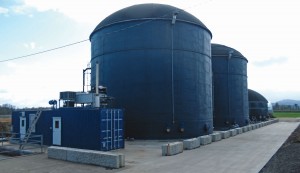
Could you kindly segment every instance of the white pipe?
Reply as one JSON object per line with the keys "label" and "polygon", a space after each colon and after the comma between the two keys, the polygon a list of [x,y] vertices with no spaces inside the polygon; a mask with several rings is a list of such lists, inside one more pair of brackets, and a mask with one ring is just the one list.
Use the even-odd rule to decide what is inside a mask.
{"label": "white pipe", "polygon": [[96,92],[94,103],[94,107],[100,107],[100,103],[99,88],[99,65],[97,61],[96,66],[96,84],[95,88]]}
{"label": "white pipe", "polygon": [[96,66],[96,96],[100,95],[99,94],[99,65],[97,61]]}

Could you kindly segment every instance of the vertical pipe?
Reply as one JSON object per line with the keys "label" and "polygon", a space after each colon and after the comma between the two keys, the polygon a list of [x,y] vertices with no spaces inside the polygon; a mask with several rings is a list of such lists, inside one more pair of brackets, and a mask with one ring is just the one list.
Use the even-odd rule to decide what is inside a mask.
{"label": "vertical pipe", "polygon": [[228,99],[228,107],[229,123],[230,123],[232,115],[231,117],[231,113],[230,109],[231,105],[231,100],[230,93],[231,95],[230,89],[229,74],[230,76],[229,72],[230,74],[230,65],[229,63],[231,62],[229,62],[231,58],[233,51],[231,51],[233,50],[229,51],[227,63],[227,83]]}
{"label": "vertical pipe", "polygon": [[100,95],[99,94],[99,64],[100,63],[96,62],[96,96]]}
{"label": "vertical pipe", "polygon": [[227,102],[228,110],[228,115],[229,121],[231,116],[230,113],[230,94],[229,79],[229,58],[231,57],[228,57],[227,62],[227,85],[228,99],[228,104]]}
{"label": "vertical pipe", "polygon": [[84,86],[85,88],[85,69],[83,69],[83,93],[85,91]]}
{"label": "vertical pipe", "polygon": [[171,57],[172,55],[171,62],[171,80],[172,84],[171,82],[172,99],[172,120],[173,124],[175,123],[175,119],[174,115],[175,111],[174,108],[175,110],[174,105],[174,54],[173,50],[174,52],[173,39],[173,26],[172,24],[171,35],[172,33],[171,43],[172,41],[171,45],[172,43],[171,47],[172,45],[171,50],[172,48],[171,53],[172,54]]}
{"label": "vertical pipe", "polygon": [[100,103],[99,88],[99,65],[97,61],[96,63],[96,84],[95,88],[96,92],[94,93],[96,93],[94,103],[94,107],[98,107],[96,108],[100,107],[101,103]]}
{"label": "vertical pipe", "polygon": [[174,98],[174,43],[173,43],[174,41],[173,36],[174,30],[174,26],[176,22],[176,18],[178,13],[176,11],[173,15],[173,17],[171,25],[171,82],[172,98],[172,123],[175,124],[175,115]]}
{"label": "vertical pipe", "polygon": [[110,151],[113,147],[113,112],[111,108],[111,111],[110,116],[111,114],[110,118],[110,122],[111,122],[110,126],[110,130],[111,134],[110,133],[111,142]]}

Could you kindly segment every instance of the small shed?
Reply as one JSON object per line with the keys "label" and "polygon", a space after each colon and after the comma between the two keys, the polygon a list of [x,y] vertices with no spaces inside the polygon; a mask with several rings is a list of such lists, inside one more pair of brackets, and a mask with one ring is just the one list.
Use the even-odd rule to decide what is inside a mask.
{"label": "small shed", "polygon": [[[43,135],[43,145],[52,145],[75,148],[96,150],[105,151],[121,148],[124,148],[123,111],[122,109],[92,108],[78,107],[71,108],[62,108],[42,111],[39,118],[32,128],[32,135]],[[31,125],[38,111],[34,110],[30,110],[26,111],[14,111],[12,115],[12,132],[16,133],[18,138],[22,139],[28,133],[28,129]]]}

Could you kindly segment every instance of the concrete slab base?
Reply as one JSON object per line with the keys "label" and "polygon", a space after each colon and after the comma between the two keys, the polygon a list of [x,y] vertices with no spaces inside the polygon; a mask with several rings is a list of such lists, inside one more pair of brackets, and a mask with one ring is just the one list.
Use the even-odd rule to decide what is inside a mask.
{"label": "concrete slab base", "polygon": [[162,156],[170,156],[178,154],[183,152],[183,142],[174,142],[170,143],[162,145]]}
{"label": "concrete slab base", "polygon": [[200,140],[197,138],[191,138],[193,139],[188,139],[183,141],[183,145],[185,150],[189,150],[194,149],[200,147]]}
{"label": "concrete slab base", "polygon": [[212,134],[210,134],[210,135],[212,139],[212,142],[214,142],[222,140],[222,138],[221,133],[217,132],[216,132]]}
{"label": "concrete slab base", "polygon": [[212,143],[212,137],[209,135],[204,135],[206,136],[202,136],[198,137],[200,141],[201,146],[202,145],[206,145]]}
{"label": "concrete slab base", "polygon": [[230,131],[222,131],[220,132],[223,140],[224,139],[231,137],[230,136]]}
{"label": "concrete slab base", "polygon": [[237,134],[237,130],[235,129],[231,129],[230,131],[229,129],[230,135],[231,136],[236,136]]}
{"label": "concrete slab base", "polygon": [[242,134],[243,133],[243,129],[241,128],[236,128],[237,134]]}
{"label": "concrete slab base", "polygon": [[125,156],[122,154],[118,153],[102,152],[100,151],[88,150],[71,148],[63,147],[52,146],[48,148],[48,158],[63,160],[77,163],[90,164],[104,167],[115,168],[120,168],[125,166]]}

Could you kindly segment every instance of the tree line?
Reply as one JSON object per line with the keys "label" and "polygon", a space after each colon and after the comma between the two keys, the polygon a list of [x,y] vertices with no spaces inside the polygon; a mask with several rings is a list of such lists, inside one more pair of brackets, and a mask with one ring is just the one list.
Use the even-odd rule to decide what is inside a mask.
{"label": "tree line", "polygon": [[11,115],[12,111],[16,109],[16,107],[10,104],[2,104],[4,105],[0,105],[0,115]]}
{"label": "tree line", "polygon": [[275,103],[274,107],[273,105],[273,110],[276,111],[300,111],[300,108],[298,104],[290,105],[280,105],[279,103]]}

